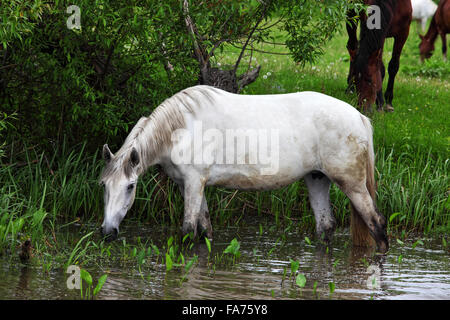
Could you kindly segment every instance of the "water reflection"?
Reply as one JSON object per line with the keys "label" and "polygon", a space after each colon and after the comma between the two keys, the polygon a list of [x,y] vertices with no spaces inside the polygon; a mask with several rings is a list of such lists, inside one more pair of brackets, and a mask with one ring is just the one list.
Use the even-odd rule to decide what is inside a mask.
{"label": "water reflection", "polygon": [[23,266],[21,269],[18,283],[15,289],[15,297],[19,299],[21,299],[26,298],[29,293],[30,293],[29,284],[31,277],[31,269],[27,266]]}
{"label": "water reflection", "polygon": [[[150,259],[141,271],[133,264],[126,268],[122,264],[107,266],[108,278],[99,295],[98,299],[331,299],[450,299],[450,255],[438,241],[423,239],[425,245],[413,247],[391,241],[391,250],[386,254],[378,254],[372,249],[351,247],[348,233],[336,234],[332,247],[305,242],[305,234],[299,232],[267,231],[260,234],[259,225],[253,221],[238,228],[223,228],[216,230],[211,253],[203,242],[198,242],[185,257],[187,261],[197,254],[198,262],[185,276],[184,267],[166,272],[165,265]],[[67,275],[61,269],[43,273],[38,266],[28,265],[18,268],[6,260],[0,260],[0,299],[78,299],[80,292],[68,290],[66,286]],[[165,243],[172,231],[157,229],[151,230],[131,228],[123,228],[127,241],[131,242],[136,235],[150,239],[155,243]],[[224,258],[223,251],[234,237],[240,241],[241,256],[236,262]],[[298,273],[304,274],[307,281],[304,288],[299,288],[295,282],[295,275],[291,275],[291,260],[299,262]],[[89,271],[95,279],[105,272],[105,267],[100,271],[92,267]],[[335,286],[335,291],[330,294],[330,282]]]}

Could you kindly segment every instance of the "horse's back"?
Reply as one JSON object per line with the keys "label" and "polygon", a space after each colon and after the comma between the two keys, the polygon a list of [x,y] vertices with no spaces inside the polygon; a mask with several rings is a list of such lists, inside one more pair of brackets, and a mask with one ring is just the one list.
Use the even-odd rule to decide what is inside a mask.
{"label": "horse's back", "polygon": [[[204,111],[207,113],[212,112],[216,115],[221,114],[225,116],[235,115],[236,117],[245,121],[250,117],[255,121],[261,118],[264,118],[273,120],[290,117],[294,115],[299,115],[299,121],[311,115],[326,113],[330,115],[343,115],[347,116],[350,114],[356,115],[360,113],[348,103],[322,93],[307,91],[283,94],[255,95],[243,95],[230,93],[219,89],[215,89],[214,103],[209,105]],[[272,117],[276,114],[276,119]],[[200,110],[199,115],[202,115]]]}
{"label": "horse's back", "polygon": [[[208,128],[220,133],[224,140],[228,141],[228,133],[249,144],[240,151],[233,146],[232,151],[239,152],[235,159],[241,159],[242,163],[229,163],[224,167],[225,157],[216,158],[207,170],[209,178],[206,185],[218,185],[226,187],[245,189],[269,189],[281,187],[299,179],[309,172],[337,165],[339,161],[343,163],[353,156],[356,148],[367,146],[370,138],[363,122],[363,116],[353,107],[342,101],[324,94],[310,91],[286,94],[270,95],[238,95],[215,89],[210,101],[195,110],[194,116],[191,120],[192,128],[200,122],[204,133]],[[220,138],[213,155],[227,155],[227,144]],[[250,150],[250,136],[258,137],[256,150]],[[262,154],[267,156],[265,164],[260,162]],[[248,160],[259,159],[256,163]]]}
{"label": "horse's back", "polygon": [[361,113],[352,106],[343,101],[321,93],[310,91],[283,94],[265,95],[243,95],[230,93],[219,89],[214,89],[215,94],[206,106],[200,107],[195,113],[195,119],[203,122],[204,128],[229,129],[237,128],[254,129],[278,129],[287,134],[299,132],[304,135],[310,130],[314,134],[318,134],[312,127],[316,129],[329,132],[335,130],[343,132],[362,129]]}

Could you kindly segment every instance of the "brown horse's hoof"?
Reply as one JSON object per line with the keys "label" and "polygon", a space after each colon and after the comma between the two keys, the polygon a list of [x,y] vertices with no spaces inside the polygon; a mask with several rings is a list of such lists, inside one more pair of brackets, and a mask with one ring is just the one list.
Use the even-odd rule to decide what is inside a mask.
{"label": "brown horse's hoof", "polygon": [[392,105],[388,104],[386,104],[386,111],[389,112],[394,112],[394,109]]}

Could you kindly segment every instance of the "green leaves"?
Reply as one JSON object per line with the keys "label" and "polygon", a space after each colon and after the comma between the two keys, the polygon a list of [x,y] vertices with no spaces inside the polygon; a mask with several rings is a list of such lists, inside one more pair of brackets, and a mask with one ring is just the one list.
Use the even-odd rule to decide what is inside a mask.
{"label": "green leaves", "polygon": [[173,262],[171,257],[170,254],[166,253],[166,271],[170,271],[173,267]]}
{"label": "green leaves", "polygon": [[211,245],[210,241],[207,237],[203,238],[205,239],[205,242],[208,249],[208,252],[211,253]]}
{"label": "green leaves", "polygon": [[[91,299],[96,297],[102,288],[105,283],[107,279],[107,274],[102,275],[98,280],[97,283],[96,287],[92,290],[93,284],[93,279],[91,275],[88,271],[84,269],[80,269],[80,276],[81,280],[80,285],[81,283],[80,290],[81,296],[83,299],[83,282],[87,284],[84,294],[84,298],[87,299]],[[92,295],[91,297],[91,293],[92,291]]]}
{"label": "green leaves", "polygon": [[395,218],[401,214],[401,212],[398,212],[394,213],[389,216],[389,222],[392,222]]}
{"label": "green leaves", "polygon": [[81,269],[80,271],[80,275],[81,279],[87,283],[89,285],[87,286],[92,286],[92,278],[90,274],[84,269]]}
{"label": "green leaves", "polygon": [[240,243],[238,242],[236,238],[234,238],[227,247],[224,251],[224,253],[228,254],[232,254],[234,257],[239,258],[241,254],[239,251],[240,247]]}
{"label": "green leaves", "polygon": [[334,282],[330,282],[328,283],[329,287],[329,293],[332,294],[334,293],[335,289],[336,286]]}
{"label": "green leaves", "polygon": [[295,274],[298,271],[300,263],[299,261],[295,261],[291,259],[290,258],[291,270],[291,274]]}
{"label": "green leaves", "polygon": [[98,282],[95,288],[94,287],[93,295],[96,296],[102,288],[106,281],[108,276],[106,275],[108,274],[103,274],[98,280]]}
{"label": "green leaves", "polygon": [[303,288],[305,286],[306,282],[306,278],[304,274],[298,274],[296,278],[296,284],[301,288]]}

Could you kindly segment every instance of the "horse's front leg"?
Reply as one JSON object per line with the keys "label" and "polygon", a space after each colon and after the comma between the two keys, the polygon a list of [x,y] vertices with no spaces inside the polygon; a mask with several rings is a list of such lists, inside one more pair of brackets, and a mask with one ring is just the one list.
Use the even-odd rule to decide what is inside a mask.
{"label": "horse's front leg", "polygon": [[442,50],[443,58],[446,63],[447,60],[447,47],[446,38],[446,34],[447,33],[443,32],[440,34],[442,41]]}
{"label": "horse's front leg", "polygon": [[384,102],[383,92],[382,87],[383,81],[385,77],[385,66],[382,60],[381,58],[379,70],[381,77],[381,87],[377,92],[376,102],[378,111],[382,111],[383,110]]}
{"label": "horse's front leg", "polygon": [[[422,33],[424,33],[428,30],[426,30],[427,22],[427,18],[422,18],[420,23],[421,25]],[[419,33],[420,35],[420,32]]]}
{"label": "horse's front leg", "polygon": [[304,178],[308,189],[309,195],[310,203],[314,213],[316,224],[316,232],[318,239],[322,240],[326,243],[330,242],[334,233],[336,225],[336,222],[331,209],[329,193],[331,182],[327,176],[320,172],[308,173]]}
{"label": "horse's front leg", "polygon": [[197,228],[200,215],[201,211],[204,194],[204,181],[199,177],[192,177],[185,180],[184,183],[184,218],[182,230],[184,234],[193,233],[195,238],[197,234]]}
{"label": "horse's front leg", "polygon": [[[199,235],[204,235],[210,240],[212,240],[212,226],[210,220],[209,212],[207,204],[205,195],[203,193],[203,197],[200,212],[198,216],[197,225],[197,231]],[[180,192],[184,199],[185,194],[184,187],[184,185],[183,184],[179,183]]]}
{"label": "horse's front leg", "polygon": [[197,230],[200,236],[205,236],[210,240],[212,240],[212,226],[210,221],[210,217],[208,208],[205,195],[203,195],[201,210],[199,215],[198,220]]}

